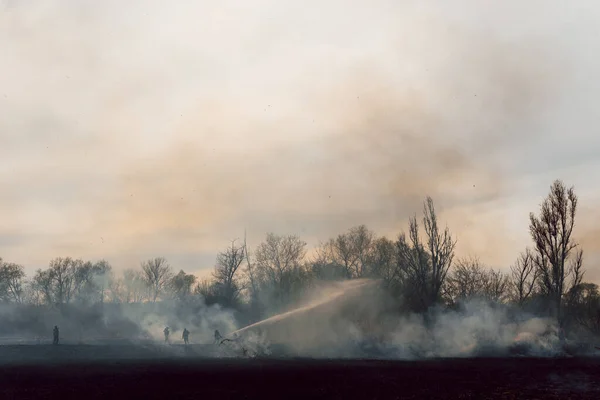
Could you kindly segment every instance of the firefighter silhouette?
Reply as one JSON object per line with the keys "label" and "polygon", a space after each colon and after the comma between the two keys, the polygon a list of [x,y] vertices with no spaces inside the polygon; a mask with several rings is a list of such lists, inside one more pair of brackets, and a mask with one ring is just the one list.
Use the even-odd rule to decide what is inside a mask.
{"label": "firefighter silhouette", "polygon": [[54,345],[58,345],[59,343],[59,330],[58,326],[55,326],[53,330],[53,343]]}

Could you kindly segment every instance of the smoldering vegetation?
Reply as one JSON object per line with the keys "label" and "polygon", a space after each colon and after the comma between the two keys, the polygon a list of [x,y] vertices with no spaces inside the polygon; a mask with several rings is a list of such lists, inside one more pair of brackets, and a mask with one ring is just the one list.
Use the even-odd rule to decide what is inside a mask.
{"label": "smoldering vegetation", "polygon": [[264,320],[235,332],[245,338],[247,348],[257,352],[268,349],[270,343],[277,343],[285,354],[299,356],[342,358],[365,358],[413,360],[432,358],[532,356],[537,357],[595,354],[592,344],[582,342],[582,331],[572,332],[570,342],[561,341],[558,325],[555,319],[547,316],[538,316],[513,304],[499,303],[483,298],[463,299],[451,309],[440,305],[434,306],[425,313],[398,313],[398,302],[385,293],[384,282],[368,280],[358,285],[342,285],[334,295],[329,294],[303,307]]}
{"label": "smoldering vegetation", "polygon": [[[215,356],[301,356],[308,357],[417,359],[443,357],[504,356],[552,356],[594,353],[599,333],[600,299],[597,285],[584,282],[583,253],[572,237],[578,200],[573,188],[568,188],[560,181],[555,181],[538,214],[530,214],[530,232],[534,243],[518,257],[509,274],[488,268],[476,257],[454,259],[456,240],[448,227],[442,228],[431,197],[424,201],[422,218],[411,217],[407,233],[400,233],[395,241],[381,236],[360,225],[323,243],[308,256],[305,242],[297,236],[271,234],[251,252],[245,241],[233,240],[217,257],[211,280],[200,281],[181,270],[177,275],[164,257],[141,262],[140,268],[117,274],[106,261],[90,262],[68,258],[55,258],[46,269],[27,279],[20,265],[2,262],[0,270],[2,300],[0,330],[7,343],[49,343],[53,325],[60,326],[62,344],[161,343],[165,326],[172,331],[167,344],[182,344],[182,330],[190,330],[192,345],[211,345]],[[224,334],[216,341],[214,331]]]}

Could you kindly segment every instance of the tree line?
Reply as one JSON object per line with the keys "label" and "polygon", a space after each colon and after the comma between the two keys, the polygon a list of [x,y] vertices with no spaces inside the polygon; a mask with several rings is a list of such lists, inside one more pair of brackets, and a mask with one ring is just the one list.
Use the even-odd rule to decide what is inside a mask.
{"label": "tree line", "polygon": [[264,241],[250,252],[245,239],[232,241],[217,255],[211,279],[201,281],[182,270],[176,274],[166,259],[158,257],[142,262],[138,269],[127,269],[118,275],[106,260],[91,262],[67,257],[52,259],[47,269],[39,270],[27,280],[23,266],[0,260],[0,302],[9,303],[32,304],[42,306],[58,306],[66,304],[135,303],[173,300],[183,302],[201,297],[207,304],[216,304],[238,310],[253,321],[287,309],[317,283],[324,281],[369,278],[381,280],[383,289],[398,301],[398,313],[411,312],[424,313],[433,307],[459,307],[464,300],[476,298],[499,304],[506,304],[555,318],[561,327],[578,326],[600,335],[600,297],[597,285],[584,282],[583,251],[573,238],[578,199],[573,188],[568,188],[559,179],[553,183],[538,213],[530,213],[529,228],[532,241],[517,258],[507,273],[489,268],[476,256],[455,258],[456,240],[447,226],[442,226],[436,212],[433,199],[427,197],[423,204],[422,215],[410,217],[406,230],[393,239],[377,235],[364,225],[356,226],[319,244],[309,257],[307,245],[299,236],[268,233]]}

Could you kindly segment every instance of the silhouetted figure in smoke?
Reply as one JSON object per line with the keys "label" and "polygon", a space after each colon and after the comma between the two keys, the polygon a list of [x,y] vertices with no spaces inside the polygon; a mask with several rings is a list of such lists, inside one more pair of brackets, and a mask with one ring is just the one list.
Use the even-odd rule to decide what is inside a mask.
{"label": "silhouetted figure in smoke", "polygon": [[58,345],[59,343],[59,330],[58,326],[55,326],[53,329],[53,343],[54,345]]}
{"label": "silhouetted figure in smoke", "polygon": [[215,330],[214,335],[215,343],[219,343],[223,338],[219,331],[217,330]]}
{"label": "silhouetted figure in smoke", "polygon": [[189,342],[189,333],[190,333],[185,327],[182,335],[183,341],[184,339],[184,344],[186,344],[186,346]]}
{"label": "silhouetted figure in smoke", "polygon": [[169,327],[166,327],[163,332],[164,334],[165,339],[165,343],[169,343],[168,342],[170,332]]}

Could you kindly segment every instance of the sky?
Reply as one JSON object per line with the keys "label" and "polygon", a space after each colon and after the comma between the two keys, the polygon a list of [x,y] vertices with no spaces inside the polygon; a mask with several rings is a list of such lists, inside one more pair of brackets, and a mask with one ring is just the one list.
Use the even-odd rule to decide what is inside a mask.
{"label": "sky", "polygon": [[278,0],[158,1],[0,0],[0,258],[23,264],[29,273],[60,256],[109,260],[115,269],[135,268],[145,259],[164,255],[175,269],[204,274],[212,268],[217,252],[247,232],[249,245],[256,246],[268,232],[300,235],[311,247],[360,223],[381,234],[396,237],[414,213],[420,213],[425,196],[432,195],[441,218],[456,236],[458,256],[477,255],[485,264],[505,270],[531,242],[528,233],[528,212],[537,211],[555,178],[574,186],[580,201],[575,236],[585,251],[588,280],[600,281],[600,230],[595,223],[600,215],[598,181],[600,170],[597,100],[600,90],[600,39],[597,34],[600,6],[596,1],[530,1]]}

